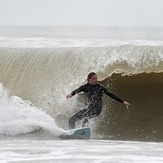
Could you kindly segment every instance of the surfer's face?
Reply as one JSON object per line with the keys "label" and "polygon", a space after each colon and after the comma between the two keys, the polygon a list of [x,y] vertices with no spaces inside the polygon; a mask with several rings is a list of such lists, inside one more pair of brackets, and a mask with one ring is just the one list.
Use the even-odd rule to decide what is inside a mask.
{"label": "surfer's face", "polygon": [[95,85],[97,82],[97,75],[96,74],[94,75],[89,79],[89,83],[93,85]]}

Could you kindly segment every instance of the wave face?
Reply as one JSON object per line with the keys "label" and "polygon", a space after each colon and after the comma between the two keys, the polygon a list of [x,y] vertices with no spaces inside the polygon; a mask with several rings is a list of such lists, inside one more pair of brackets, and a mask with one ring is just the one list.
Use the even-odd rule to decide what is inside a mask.
{"label": "wave face", "polygon": [[163,113],[162,109],[163,103],[162,99],[163,93],[162,94],[163,82],[163,73],[156,73],[152,72],[150,73],[142,73],[134,75],[128,76],[123,76],[120,74],[114,74],[110,77],[104,80],[103,83],[107,85],[109,82],[109,86],[111,85],[112,90],[125,99],[129,101],[132,105],[128,111],[122,106],[118,103],[112,101],[105,97],[105,101],[104,108],[101,118],[98,119],[98,131],[107,136],[110,135],[117,139],[119,137],[128,140],[128,139],[135,140],[144,140],[163,141],[163,131],[162,127],[163,121],[162,122],[163,117]]}
{"label": "wave face", "polygon": [[[49,48],[0,48],[0,79],[2,90],[6,89],[9,97],[18,97],[26,101],[26,100],[45,111],[45,116],[52,116],[60,127],[67,128],[68,118],[81,107],[83,107],[83,100],[82,95],[76,96],[71,100],[66,100],[65,95],[80,85],[85,81],[87,74],[91,71],[97,72],[100,82],[105,85],[108,89],[118,95],[132,104],[131,108],[128,112],[121,103],[114,102],[111,98],[104,96],[103,110],[100,116],[92,120],[94,128],[95,138],[101,137],[106,138],[110,138],[130,140],[138,140],[163,141],[163,131],[162,126],[163,112],[162,108],[163,104],[162,100],[163,96],[163,47],[160,45],[139,45],[129,44],[121,45],[114,45],[99,47],[71,47]],[[0,132],[3,134],[15,134],[3,131],[1,126]],[[32,132],[33,129],[29,129],[23,128],[24,132]],[[17,118],[18,121],[23,118],[19,115]],[[1,99],[5,96],[2,92]],[[36,118],[29,115],[33,120]],[[25,109],[22,113],[26,114]],[[14,126],[16,129],[17,125]]]}

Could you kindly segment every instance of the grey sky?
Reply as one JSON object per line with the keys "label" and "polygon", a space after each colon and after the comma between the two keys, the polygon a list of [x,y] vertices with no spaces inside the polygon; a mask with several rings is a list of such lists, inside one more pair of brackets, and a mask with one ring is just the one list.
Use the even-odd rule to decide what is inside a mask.
{"label": "grey sky", "polygon": [[163,0],[0,0],[0,25],[97,25],[104,26],[102,25],[115,26],[159,26],[163,27]]}

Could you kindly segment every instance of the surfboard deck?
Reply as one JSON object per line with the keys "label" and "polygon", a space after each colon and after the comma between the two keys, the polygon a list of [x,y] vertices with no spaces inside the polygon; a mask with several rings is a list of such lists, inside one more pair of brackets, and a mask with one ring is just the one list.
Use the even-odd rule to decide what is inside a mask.
{"label": "surfboard deck", "polygon": [[60,135],[59,134],[59,138],[64,139],[86,139],[86,140],[90,139],[91,132],[90,131],[90,127],[85,127],[83,128],[78,128],[70,130],[69,130],[65,132]]}

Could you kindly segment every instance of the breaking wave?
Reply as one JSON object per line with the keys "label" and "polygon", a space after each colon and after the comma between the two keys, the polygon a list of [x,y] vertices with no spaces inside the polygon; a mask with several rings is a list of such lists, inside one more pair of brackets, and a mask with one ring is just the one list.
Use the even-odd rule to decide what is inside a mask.
{"label": "breaking wave", "polygon": [[[162,108],[163,104],[162,101],[163,95],[162,91],[163,87],[163,47],[160,45],[131,44],[117,45],[116,44],[99,47],[71,47],[49,48],[0,48],[0,81],[2,84],[1,88],[7,88],[9,99],[14,106],[13,100],[18,100],[20,105],[17,107],[5,106],[1,100],[1,108],[9,111],[3,113],[4,115],[1,121],[0,132],[7,135],[31,132],[45,126],[44,121],[55,124],[54,119],[56,120],[57,125],[63,128],[67,128],[68,119],[78,108],[79,103],[83,103],[76,96],[70,101],[66,100],[65,95],[80,85],[85,81],[87,74],[91,71],[97,72],[100,81],[110,90],[131,103],[132,106],[129,112],[120,104],[105,96],[104,97],[103,111],[100,116],[94,119],[94,131],[96,135],[101,135],[106,138],[141,140],[152,140],[163,141],[162,117],[163,113]],[[38,108],[32,106],[24,101],[28,101]],[[15,132],[11,129],[16,128]],[[2,99],[4,95],[2,93],[1,98]],[[23,102],[23,107],[22,104],[21,99]]]}

